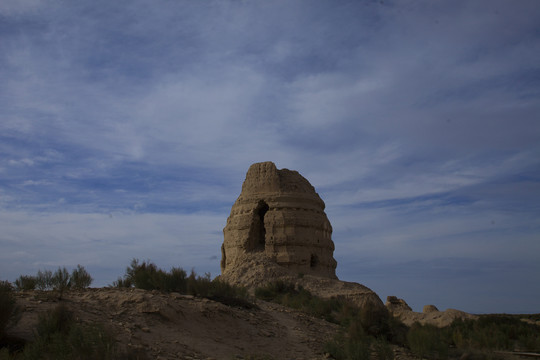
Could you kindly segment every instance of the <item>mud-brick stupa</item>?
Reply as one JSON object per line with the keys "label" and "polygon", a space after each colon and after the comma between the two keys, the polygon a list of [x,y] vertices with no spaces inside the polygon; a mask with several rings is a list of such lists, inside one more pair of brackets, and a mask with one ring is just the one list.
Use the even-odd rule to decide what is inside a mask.
{"label": "mud-brick stupa", "polygon": [[331,238],[332,228],[324,211],[325,205],[311,184],[299,172],[286,169],[278,170],[272,161],[252,164],[247,173],[240,195],[234,204],[224,230],[224,241],[222,245],[221,280],[253,289],[279,279],[302,287],[321,297],[342,297],[347,298],[361,306],[369,303],[382,309],[384,305],[375,292],[360,284],[341,281],[336,276],[337,263],[333,256],[334,244]]}
{"label": "mud-brick stupa", "polygon": [[285,169],[278,170],[272,161],[252,164],[247,173],[240,195],[233,206],[224,231],[224,242],[222,248],[221,271],[225,274],[230,269],[236,267],[250,257],[256,256],[258,252],[272,262],[281,266],[294,273],[315,275],[330,278],[336,278],[335,270],[337,264],[333,257],[334,244],[331,238],[332,228],[324,211],[325,205],[311,184],[298,172]]}

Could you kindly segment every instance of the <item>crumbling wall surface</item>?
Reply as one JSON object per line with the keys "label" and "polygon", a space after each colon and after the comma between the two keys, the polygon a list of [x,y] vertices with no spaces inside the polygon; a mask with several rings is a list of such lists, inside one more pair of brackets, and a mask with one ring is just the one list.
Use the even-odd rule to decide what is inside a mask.
{"label": "crumbling wall surface", "polygon": [[225,227],[221,266],[222,274],[248,260],[251,254],[262,253],[271,261],[295,273],[314,275],[336,279],[335,270],[337,264],[333,256],[334,244],[331,238],[332,228],[324,211],[325,205],[311,184],[298,172],[286,169],[278,170],[273,162],[254,163],[248,170],[240,195],[233,206]]}

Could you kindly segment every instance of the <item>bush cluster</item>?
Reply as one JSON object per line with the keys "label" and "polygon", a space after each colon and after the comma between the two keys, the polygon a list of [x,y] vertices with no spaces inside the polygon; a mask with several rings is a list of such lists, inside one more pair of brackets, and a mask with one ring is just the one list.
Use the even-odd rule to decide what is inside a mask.
{"label": "bush cluster", "polygon": [[203,276],[199,276],[192,270],[189,276],[182,268],[174,267],[169,271],[165,271],[157,267],[154,263],[147,261],[140,262],[138,259],[133,259],[130,265],[126,269],[125,275],[112,284],[116,287],[133,287],[148,290],[156,290],[164,292],[174,292],[212,299],[223,303],[227,305],[249,308],[256,306],[248,300],[248,293],[246,289],[241,287],[230,285],[230,284],[216,279],[212,280],[211,275],[207,273]]}
{"label": "bush cluster", "polygon": [[65,267],[59,268],[54,272],[47,270],[41,271],[40,269],[35,276],[21,275],[14,283],[17,290],[32,290],[36,289],[43,290],[57,290],[61,294],[66,290],[71,288],[82,289],[89,287],[93,280],[90,275],[83,266],[79,265],[70,274]]}

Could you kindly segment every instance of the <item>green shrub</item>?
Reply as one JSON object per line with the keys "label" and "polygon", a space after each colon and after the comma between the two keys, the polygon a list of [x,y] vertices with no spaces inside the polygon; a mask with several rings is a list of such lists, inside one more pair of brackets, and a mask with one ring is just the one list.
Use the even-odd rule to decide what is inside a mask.
{"label": "green shrub", "polygon": [[21,291],[22,290],[33,290],[36,288],[37,284],[37,278],[32,276],[21,275],[18,279],[15,280],[15,285],[17,290]]}
{"label": "green shrub", "polygon": [[118,280],[113,283],[113,286],[120,287],[134,287],[147,290],[157,290],[169,292],[176,291],[176,292],[185,293],[187,285],[186,272],[180,268],[172,268],[170,272],[166,272],[160,269],[158,269],[156,265],[150,262],[144,261],[141,264],[138,259],[133,259],[129,267],[126,268],[126,273],[123,278],[118,278]]}
{"label": "green shrub", "polygon": [[447,339],[443,330],[433,325],[426,324],[422,325],[416,322],[410,329],[407,335],[409,346],[412,352],[419,357],[422,358],[447,359],[449,346]]}
{"label": "green shrub", "polygon": [[77,264],[77,268],[73,270],[70,279],[71,285],[73,288],[80,289],[88,288],[91,284],[93,280],[89,273],[86,270],[83,266]]}
{"label": "green shrub", "polygon": [[159,275],[156,265],[152,263],[147,263],[146,261],[141,264],[139,264],[137,259],[133,259],[131,266],[127,268],[126,272],[127,276],[133,283],[135,287],[146,290],[159,289],[160,287]]}
{"label": "green shrub", "polygon": [[16,324],[19,319],[20,310],[16,304],[16,301],[13,292],[13,288],[8,281],[0,281],[0,339],[4,337],[5,332],[8,328]]}
{"label": "green shrub", "polygon": [[183,269],[173,267],[170,272],[166,272],[160,269],[158,269],[156,265],[150,262],[144,261],[141,264],[138,259],[133,259],[129,267],[126,268],[126,272],[123,278],[118,278],[117,281],[113,282],[113,286],[118,287],[134,287],[147,290],[158,290],[168,292],[173,292],[186,293],[187,289],[187,282],[186,273]]}
{"label": "green shrub", "polygon": [[148,261],[139,262],[139,259],[133,259],[124,276],[113,283],[114,287],[133,287],[148,290],[157,290],[165,292],[174,292],[212,299],[227,305],[248,308],[257,307],[248,300],[248,293],[246,289],[241,287],[231,285],[227,283],[216,279],[212,281],[211,276],[208,272],[203,276],[198,276],[193,269],[189,276],[182,268],[174,267],[168,272],[158,268],[155,264]]}
{"label": "green shrub", "polygon": [[165,274],[164,283],[164,287],[166,291],[175,291],[180,293],[184,293],[187,288],[187,275],[186,271],[181,268],[173,267],[170,272]]}

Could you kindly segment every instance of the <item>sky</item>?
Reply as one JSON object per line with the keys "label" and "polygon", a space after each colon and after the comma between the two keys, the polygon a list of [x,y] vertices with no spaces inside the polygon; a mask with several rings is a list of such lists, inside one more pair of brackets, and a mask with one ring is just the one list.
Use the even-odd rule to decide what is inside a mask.
{"label": "sky", "polygon": [[106,286],[122,275],[132,259],[150,260],[166,270],[176,266],[218,276],[223,227],[251,163],[273,161],[277,167],[296,170],[309,180],[326,204],[340,279],[362,283],[377,292],[384,302],[390,294],[404,299],[417,312],[426,304],[478,313],[540,313],[540,3],[536,0],[411,1],[235,0],[205,1],[1,0],[0,9],[0,279],[14,281],[20,274],[33,275],[39,270],[83,265],[94,278],[93,286]]}

